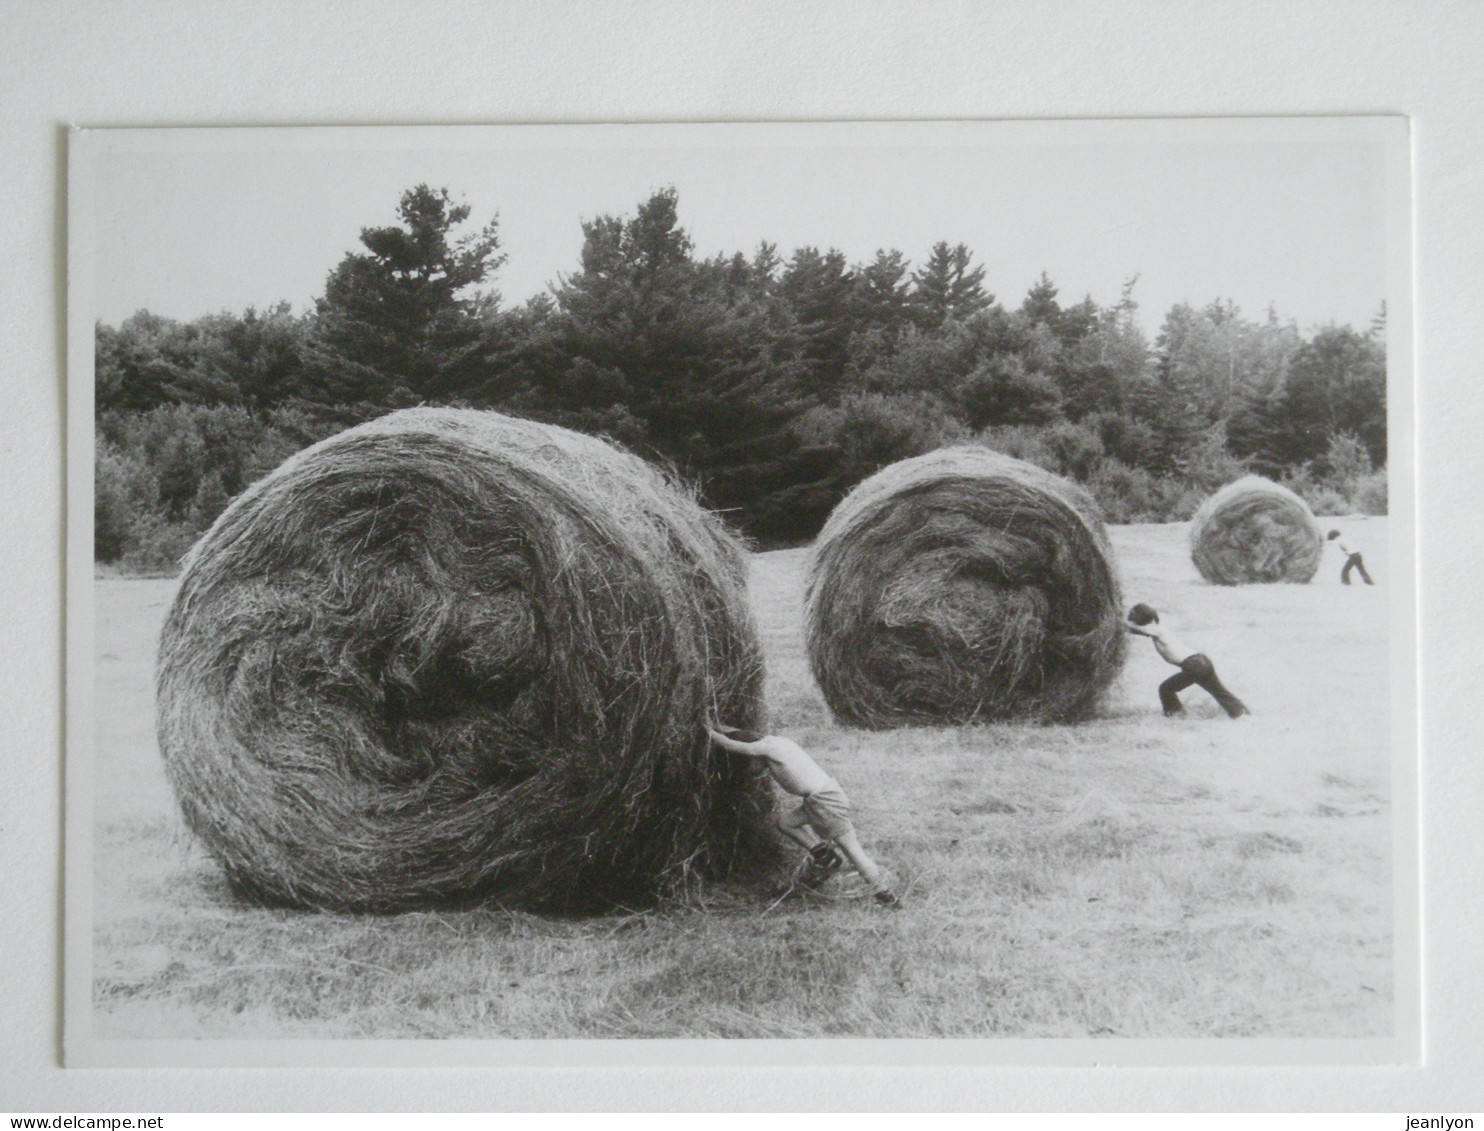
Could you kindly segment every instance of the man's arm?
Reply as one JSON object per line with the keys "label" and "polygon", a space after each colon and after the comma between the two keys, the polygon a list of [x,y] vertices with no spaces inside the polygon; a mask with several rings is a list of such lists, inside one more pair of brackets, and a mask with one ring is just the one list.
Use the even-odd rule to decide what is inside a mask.
{"label": "man's arm", "polygon": [[712,741],[732,752],[745,755],[756,756],[766,756],[759,747],[761,743],[748,743],[727,736],[708,726],[707,731]]}

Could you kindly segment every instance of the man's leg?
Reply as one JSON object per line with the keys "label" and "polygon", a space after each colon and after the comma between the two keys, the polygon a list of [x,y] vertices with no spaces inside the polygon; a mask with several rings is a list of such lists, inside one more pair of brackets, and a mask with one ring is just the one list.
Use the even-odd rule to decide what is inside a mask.
{"label": "man's leg", "polygon": [[1181,670],[1189,675],[1195,682],[1214,697],[1230,717],[1234,718],[1249,713],[1245,705],[1224,687],[1216,673],[1214,666],[1208,657],[1200,652],[1186,659]]}
{"label": "man's leg", "polygon": [[842,866],[843,861],[831,840],[821,834],[816,827],[806,805],[801,804],[780,815],[776,822],[778,829],[808,852],[809,860],[795,881],[805,887],[815,887],[831,877]]}
{"label": "man's leg", "polygon": [[1355,555],[1349,555],[1342,569],[1341,580],[1344,585],[1351,585],[1350,573],[1356,562]]}
{"label": "man's leg", "polygon": [[1177,694],[1197,681],[1195,677],[1188,674],[1183,669],[1159,685],[1158,691],[1164,715],[1169,716],[1183,714],[1184,710]]}
{"label": "man's leg", "polygon": [[809,817],[803,806],[799,805],[784,810],[776,819],[776,824],[779,830],[806,850],[811,851],[822,842],[822,838],[817,834],[810,824]]}
{"label": "man's leg", "polygon": [[899,899],[887,883],[884,872],[862,847],[852,827],[851,829],[837,832],[834,841],[845,854],[856,869],[871,887],[877,901],[883,904],[895,907],[900,905]]}
{"label": "man's leg", "polygon": [[1221,683],[1213,668],[1209,675],[1202,676],[1197,681],[1200,686],[1213,696],[1230,717],[1235,718],[1251,713],[1246,706]]}
{"label": "man's leg", "polygon": [[872,887],[879,890],[883,873],[879,866],[865,851],[853,829],[836,834],[835,842],[844,853],[854,867]]}
{"label": "man's leg", "polygon": [[1354,557],[1354,564],[1362,579],[1366,585],[1373,585],[1374,583],[1366,569],[1361,555],[1357,553]]}
{"label": "man's leg", "polygon": [[815,851],[821,854],[827,850],[830,855],[827,861],[817,860],[826,879],[847,859],[872,887],[879,902],[895,904],[896,898],[887,887],[881,870],[859,843],[850,816],[850,802],[839,788],[815,792],[804,799],[802,809],[808,816],[813,830],[825,840],[825,847]]}

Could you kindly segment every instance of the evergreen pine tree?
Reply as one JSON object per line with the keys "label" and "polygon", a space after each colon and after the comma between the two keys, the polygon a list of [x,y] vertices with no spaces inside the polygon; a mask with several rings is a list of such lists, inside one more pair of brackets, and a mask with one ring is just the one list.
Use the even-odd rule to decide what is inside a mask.
{"label": "evergreen pine tree", "polygon": [[920,324],[929,329],[936,329],[949,319],[966,320],[989,307],[995,298],[982,287],[985,270],[983,265],[970,269],[972,254],[964,243],[951,247],[943,240],[934,245],[924,266],[913,275],[912,303]]}
{"label": "evergreen pine tree", "polygon": [[[819,487],[831,471],[817,453],[808,453],[789,425],[802,408],[806,366],[787,296],[788,271],[771,294],[771,247],[765,246],[748,266],[749,286],[740,287],[735,257],[698,262],[691,257],[691,241],[678,222],[678,199],[674,189],[663,189],[641,204],[632,218],[603,216],[585,224],[581,271],[562,280],[545,333],[555,346],[536,402],[542,415],[571,426],[611,432],[610,423],[619,421],[644,454],[668,464],[701,487],[706,501],[759,538],[798,539],[813,533],[835,499]],[[838,276],[834,262],[818,256],[823,277]]]}
{"label": "evergreen pine tree", "polygon": [[469,205],[454,203],[447,189],[434,190],[423,184],[403,193],[398,208],[399,225],[362,228],[361,239],[367,251],[348,253],[328,277],[324,296],[318,299],[307,352],[318,400],[338,404],[366,404],[384,408],[453,398],[480,377],[498,297],[478,289],[500,264],[497,221],[458,238],[453,231],[471,215]]}
{"label": "evergreen pine tree", "polygon": [[1022,303],[1021,310],[1032,322],[1044,324],[1055,333],[1060,334],[1060,321],[1062,310],[1056,299],[1058,290],[1044,270],[1035,284],[1031,287]]}
{"label": "evergreen pine tree", "polygon": [[795,251],[779,281],[778,292],[788,305],[797,323],[797,332],[808,373],[808,393],[818,400],[829,400],[839,393],[848,357],[848,342],[856,324],[858,283],[842,252],[834,248],[822,253],[815,247],[802,247]]}

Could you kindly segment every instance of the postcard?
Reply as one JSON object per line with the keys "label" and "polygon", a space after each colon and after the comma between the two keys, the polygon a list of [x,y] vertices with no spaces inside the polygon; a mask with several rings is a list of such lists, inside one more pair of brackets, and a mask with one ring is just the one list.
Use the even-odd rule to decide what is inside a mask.
{"label": "postcard", "polygon": [[1324,118],[74,130],[69,147],[68,481],[65,1062],[77,1066],[836,1064],[1050,1065],[1417,1064],[1421,1049],[1408,123],[1404,117]]}

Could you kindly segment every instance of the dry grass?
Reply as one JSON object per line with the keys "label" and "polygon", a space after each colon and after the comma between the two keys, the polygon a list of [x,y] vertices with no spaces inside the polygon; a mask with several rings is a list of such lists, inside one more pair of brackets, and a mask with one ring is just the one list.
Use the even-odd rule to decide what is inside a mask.
{"label": "dry grass", "polygon": [[1257,475],[1249,475],[1228,484],[1206,499],[1191,520],[1191,557],[1196,568],[1210,583],[1225,585],[1282,582],[1305,584],[1313,578],[1322,556],[1323,540],[1307,503],[1290,489]]}
{"label": "dry grass", "polygon": [[[1390,1032],[1392,993],[1389,757],[1386,736],[1386,577],[1375,588],[1339,586],[1336,556],[1309,586],[1210,587],[1189,564],[1183,525],[1112,528],[1129,600],[1153,600],[1208,654],[1255,715],[1231,722],[1196,688],[1186,693],[1190,718],[1162,719],[1153,688],[1169,670],[1148,648],[1135,648],[1102,716],[1079,726],[1004,725],[872,733],[836,728],[808,678],[799,625],[801,551],[757,555],[751,584],[770,668],[768,695],[776,725],[815,751],[857,801],[862,840],[902,880],[906,904],[895,914],[856,900],[762,903],[723,893],[707,906],[556,922],[504,909],[370,916],[268,910],[239,904],[174,815],[149,732],[149,659],[169,582],[99,581],[99,719],[95,1027],[97,1036],[1134,1036],[1369,1036]],[[1385,520],[1338,520],[1376,562],[1385,562]]]}
{"label": "dry grass", "polygon": [[977,445],[945,448],[889,465],[857,486],[834,510],[817,539],[805,577],[805,641],[815,682],[840,724],[880,730],[909,725],[956,725],[995,721],[1075,722],[1089,717],[1121,666],[1125,650],[1121,595],[1097,503],[1078,485],[1030,464]]}
{"label": "dry grass", "polygon": [[160,748],[186,822],[242,892],[269,904],[333,910],[396,911],[496,899],[531,910],[589,912],[671,897],[701,879],[776,881],[782,857],[769,821],[770,788],[762,766],[724,754],[706,739],[705,721],[718,715],[750,728],[763,721],[763,663],[746,592],[747,552],[689,493],[645,461],[591,436],[491,412],[419,407],[385,415],[301,450],[238,497],[190,551],[161,638],[156,689]]}

